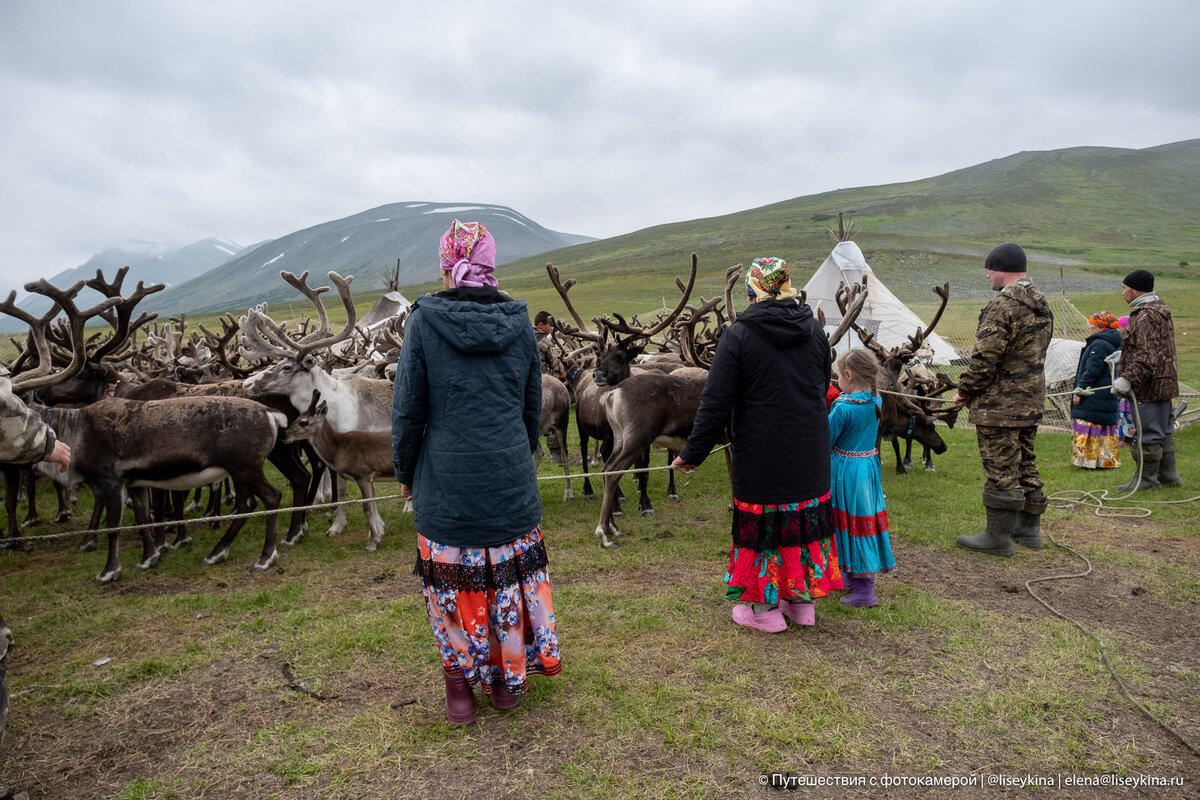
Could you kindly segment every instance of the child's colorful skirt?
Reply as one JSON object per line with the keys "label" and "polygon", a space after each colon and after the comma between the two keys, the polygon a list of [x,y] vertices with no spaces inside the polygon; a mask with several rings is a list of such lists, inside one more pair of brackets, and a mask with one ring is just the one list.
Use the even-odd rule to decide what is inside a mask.
{"label": "child's colorful skirt", "polygon": [[525,693],[527,674],[557,675],[562,669],[544,544],[538,527],[509,544],[487,548],[463,548],[440,545],[419,534],[417,572],[421,577],[429,618],[445,672],[463,676],[470,686],[481,682],[487,695],[491,693],[493,681],[501,680],[512,695]]}
{"label": "child's colorful skirt", "polygon": [[1075,467],[1090,469],[1110,469],[1120,467],[1118,426],[1105,426],[1074,418],[1073,423],[1072,452],[1072,462]]}
{"label": "child's colorful skirt", "polygon": [[829,494],[811,500],[787,504],[751,504],[735,499],[732,529],[732,543],[726,577],[726,599],[772,604],[782,601],[809,602],[843,587],[832,535]]}

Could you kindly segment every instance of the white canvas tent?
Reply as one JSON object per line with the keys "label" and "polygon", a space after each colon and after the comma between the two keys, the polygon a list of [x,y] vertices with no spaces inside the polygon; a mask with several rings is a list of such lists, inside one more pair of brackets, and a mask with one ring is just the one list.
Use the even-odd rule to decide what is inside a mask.
{"label": "white canvas tent", "polygon": [[[925,323],[901,301],[880,281],[866,261],[860,248],[852,241],[840,241],[803,288],[807,296],[807,302],[815,314],[819,311],[824,313],[827,333],[832,333],[843,318],[834,299],[838,288],[843,281],[850,287],[867,279],[867,299],[856,324],[873,335],[883,347],[890,348],[905,344],[917,331],[926,327]],[[958,355],[955,348],[935,332],[930,334],[924,344],[933,351],[932,364],[949,365]],[[851,331],[836,345],[839,355],[846,349],[863,347],[858,336]]]}

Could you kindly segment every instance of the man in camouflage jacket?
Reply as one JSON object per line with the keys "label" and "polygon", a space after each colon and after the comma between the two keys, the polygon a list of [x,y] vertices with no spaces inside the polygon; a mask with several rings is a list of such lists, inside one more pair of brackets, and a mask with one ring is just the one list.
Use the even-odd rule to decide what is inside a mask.
{"label": "man in camouflage jacket", "polygon": [[1013,540],[1028,547],[1041,547],[1040,517],[1047,505],[1033,447],[1045,404],[1044,362],[1053,331],[1053,317],[1046,299],[1026,275],[1026,255],[1020,246],[1007,242],[992,249],[984,264],[992,289],[999,292],[981,311],[974,348],[968,366],[959,379],[956,408],[969,407],[969,421],[975,425],[985,479],[983,497],[988,527],[980,534],[956,537],[957,546],[996,555],[1013,556]]}
{"label": "man in camouflage jacket", "polygon": [[[0,364],[0,463],[30,464],[43,460],[59,463],[61,470],[65,471],[69,465],[70,449],[65,443],[57,440],[53,431],[13,393],[9,370]],[[8,695],[6,679],[7,652],[12,641],[11,633],[0,615],[0,742],[2,742],[8,714]]]}
{"label": "man in camouflage jacket", "polygon": [[70,449],[66,444],[57,440],[53,431],[13,393],[9,371],[0,364],[0,463],[31,464],[44,460],[58,463],[62,472],[69,466]]}
{"label": "man in camouflage jacket", "polygon": [[1135,462],[1141,462],[1141,478],[1136,477],[1121,490],[1156,488],[1161,485],[1180,486],[1182,482],[1176,470],[1176,446],[1174,441],[1171,402],[1178,393],[1177,362],[1171,309],[1154,293],[1154,276],[1148,271],[1138,269],[1129,274],[1123,282],[1123,297],[1131,307],[1128,323],[1122,334],[1122,346],[1118,377],[1112,386],[1119,395],[1134,394],[1139,422],[1136,433],[1138,446],[1132,448]]}

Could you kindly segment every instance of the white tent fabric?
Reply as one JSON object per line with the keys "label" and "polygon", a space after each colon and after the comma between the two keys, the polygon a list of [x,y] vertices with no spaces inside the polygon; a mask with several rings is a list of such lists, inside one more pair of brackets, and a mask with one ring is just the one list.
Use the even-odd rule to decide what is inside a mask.
{"label": "white tent fabric", "polygon": [[[832,333],[843,318],[834,299],[839,285],[844,282],[849,286],[860,283],[866,277],[868,294],[863,310],[857,321],[858,325],[875,336],[875,340],[888,349],[907,343],[918,330],[926,327],[924,322],[890,291],[879,279],[867,263],[861,250],[852,240],[838,243],[819,268],[804,286],[808,304],[815,314],[819,311],[824,313],[827,333]],[[924,345],[932,351],[932,364],[949,365],[958,355],[956,349],[935,332],[930,334]],[[839,355],[847,349],[863,347],[859,337],[852,332],[845,336],[836,348]]]}

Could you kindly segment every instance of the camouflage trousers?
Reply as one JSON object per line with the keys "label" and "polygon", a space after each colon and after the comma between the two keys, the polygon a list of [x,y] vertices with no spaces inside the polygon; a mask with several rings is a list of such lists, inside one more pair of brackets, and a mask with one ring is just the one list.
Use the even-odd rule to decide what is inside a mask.
{"label": "camouflage trousers", "polygon": [[984,505],[993,508],[1020,510],[1025,508],[1027,499],[1041,498],[1044,484],[1037,468],[1034,446],[1037,433],[1037,426],[1021,427],[1001,427],[976,425],[976,433],[985,479],[983,494]]}

